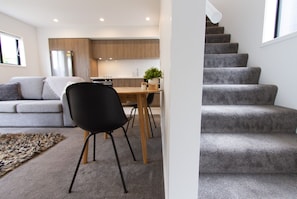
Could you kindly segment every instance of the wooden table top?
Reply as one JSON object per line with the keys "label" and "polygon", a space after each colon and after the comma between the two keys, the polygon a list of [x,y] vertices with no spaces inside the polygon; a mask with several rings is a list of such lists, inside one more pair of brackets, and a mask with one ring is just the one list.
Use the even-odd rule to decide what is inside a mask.
{"label": "wooden table top", "polygon": [[157,93],[161,91],[160,89],[156,90],[147,90],[149,89],[145,90],[141,89],[141,87],[114,87],[114,89],[115,89],[117,93],[122,94],[138,94],[136,93],[140,94],[153,93]]}

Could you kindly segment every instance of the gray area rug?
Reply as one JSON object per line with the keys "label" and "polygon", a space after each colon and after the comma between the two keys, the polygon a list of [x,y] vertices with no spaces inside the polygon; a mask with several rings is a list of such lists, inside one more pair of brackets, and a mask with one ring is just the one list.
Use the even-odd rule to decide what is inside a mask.
{"label": "gray area rug", "polygon": [[0,137],[0,177],[11,171],[25,162],[31,159],[37,155],[45,151],[56,144],[61,141],[66,137],[60,134],[49,133],[43,134],[25,134],[19,133],[17,134],[1,134]]}

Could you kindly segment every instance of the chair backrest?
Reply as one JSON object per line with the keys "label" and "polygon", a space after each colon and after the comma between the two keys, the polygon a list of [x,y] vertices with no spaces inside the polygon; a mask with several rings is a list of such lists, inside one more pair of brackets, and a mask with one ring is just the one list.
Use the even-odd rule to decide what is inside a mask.
{"label": "chair backrest", "polygon": [[71,117],[76,124],[79,127],[90,132],[104,132],[111,131],[120,127],[124,125],[128,120],[126,116],[122,106],[118,95],[116,91],[111,87],[100,84],[88,82],[82,82],[73,84],[67,87],[66,91]]}
{"label": "chair backrest", "polygon": [[154,97],[154,93],[149,93],[147,97],[147,105],[150,105],[153,101]]}

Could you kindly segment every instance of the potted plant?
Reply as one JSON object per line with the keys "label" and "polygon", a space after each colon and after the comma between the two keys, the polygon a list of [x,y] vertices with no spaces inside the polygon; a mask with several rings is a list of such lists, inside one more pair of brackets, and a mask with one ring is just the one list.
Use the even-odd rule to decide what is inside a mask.
{"label": "potted plant", "polygon": [[149,89],[158,89],[159,79],[163,77],[162,71],[159,69],[155,67],[152,67],[150,68],[145,71],[144,78],[145,79],[148,81]]}

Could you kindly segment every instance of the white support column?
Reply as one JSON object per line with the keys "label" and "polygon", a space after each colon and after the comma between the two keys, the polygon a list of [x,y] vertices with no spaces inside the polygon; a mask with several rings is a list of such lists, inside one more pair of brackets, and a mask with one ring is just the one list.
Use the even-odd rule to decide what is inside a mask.
{"label": "white support column", "polygon": [[198,198],[199,168],[200,141],[201,121],[202,87],[204,58],[205,32],[205,0],[161,0],[161,18],[160,22],[161,70],[164,72],[163,85],[164,90],[162,98],[161,118],[163,153],[164,176],[165,186],[165,195],[166,199],[182,199],[180,198],[194,199]]}

